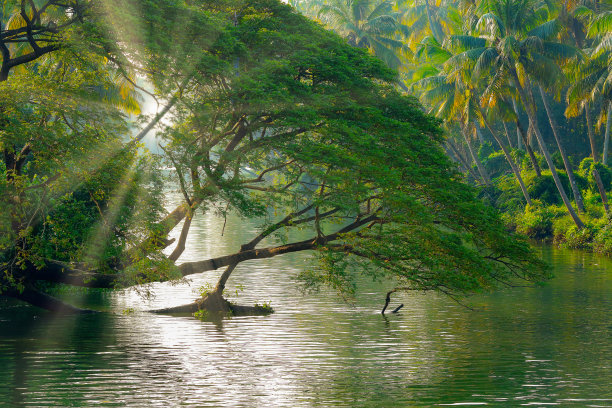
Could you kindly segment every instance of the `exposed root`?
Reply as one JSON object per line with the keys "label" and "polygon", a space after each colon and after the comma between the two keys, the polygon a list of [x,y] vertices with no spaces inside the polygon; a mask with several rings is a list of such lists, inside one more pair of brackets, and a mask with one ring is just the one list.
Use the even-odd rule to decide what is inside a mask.
{"label": "exposed root", "polygon": [[208,294],[204,297],[192,303],[174,307],[155,310],[151,311],[154,313],[176,315],[191,315],[198,314],[201,316],[205,315],[224,316],[238,316],[261,315],[273,314],[273,310],[268,306],[254,305],[256,306],[244,306],[232,304],[216,292]]}

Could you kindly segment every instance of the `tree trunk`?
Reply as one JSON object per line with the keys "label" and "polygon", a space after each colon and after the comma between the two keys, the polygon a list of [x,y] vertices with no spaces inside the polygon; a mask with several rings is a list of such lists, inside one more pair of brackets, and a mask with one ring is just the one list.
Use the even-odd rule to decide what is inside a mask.
{"label": "tree trunk", "polygon": [[479,124],[475,122],[474,124],[477,136],[481,145],[485,143],[485,141],[481,131],[480,128]]}
{"label": "tree trunk", "polygon": [[168,258],[170,260],[174,262],[177,261],[180,256],[184,251],[186,247],[186,242],[188,235],[193,216],[194,215],[193,211],[189,211],[189,213],[185,217],[185,219],[177,245],[173,251]]}
{"label": "tree trunk", "polygon": [[222,295],[226,285],[227,281],[237,265],[237,263],[233,263],[228,266],[223,273],[219,279],[214,291],[216,293],[220,295]]}
{"label": "tree trunk", "polygon": [[594,162],[598,162],[600,161],[598,152],[597,152],[594,132],[594,128],[592,122],[591,114],[590,109],[589,103],[585,108],[585,112],[587,127],[587,132],[589,139],[591,149],[592,157]]}
{"label": "tree trunk", "polygon": [[558,133],[558,127],[549,105],[547,96],[541,86],[538,86],[539,90],[553,133],[554,137],[563,160],[564,166],[566,170],[577,207],[579,212],[584,212],[585,210],[580,190],[577,185],[571,163],[570,163],[564,148],[561,143]]}
{"label": "tree trunk", "polygon": [[58,299],[37,290],[31,287],[27,287],[21,292],[14,289],[4,295],[23,301],[32,305],[49,311],[58,314],[70,314],[91,313],[95,313],[95,311],[86,309],[81,309],[65,303]]}
{"label": "tree trunk", "polygon": [[500,146],[511,168],[519,183],[522,192],[525,198],[527,204],[531,205],[531,200],[521,175],[508,150],[499,137],[493,130],[490,125],[483,110],[480,106],[479,109],[486,127],[491,133],[497,142]]}
{"label": "tree trunk", "polygon": [[580,229],[584,228],[584,224],[575,211],[570,201],[560,180],[552,159],[545,144],[542,136],[540,132],[536,114],[535,113],[535,103],[533,103],[533,95],[530,88],[527,88],[530,97],[529,99],[525,89],[521,86],[515,71],[513,73],[516,84],[520,96],[536,136],[537,141],[549,167],[558,190],[567,209],[570,215],[578,228]]}
{"label": "tree trunk", "polygon": [[604,142],[603,160],[602,163],[607,166],[608,151],[609,147],[610,132],[612,125],[612,102],[610,102],[608,106],[607,113],[607,118],[605,135]]}
{"label": "tree trunk", "polygon": [[447,145],[449,146],[450,151],[447,152],[450,157],[451,153],[453,154],[462,165],[474,180],[479,180],[479,179],[478,175],[474,172],[472,167],[469,163],[465,157],[463,157],[456,147],[455,147],[453,143],[449,141],[447,141]]}
{"label": "tree trunk", "polygon": [[522,149],[522,141],[525,137],[522,133],[522,131],[520,127],[520,119],[518,114],[518,110],[517,106],[516,101],[513,97],[512,99],[511,97],[514,110],[516,116],[517,132],[517,145],[518,149]]}
{"label": "tree trunk", "polygon": [[517,127],[517,131],[523,141],[524,145],[529,157],[533,168],[537,176],[540,177],[541,175],[541,170],[534,153],[533,150],[528,142],[527,136],[522,125],[517,116],[516,123]]}
{"label": "tree trunk", "polygon": [[492,184],[490,178],[485,169],[482,163],[474,151],[469,138],[465,131],[462,128],[462,135],[463,135],[472,159],[476,165],[479,172],[486,186],[490,186]]}
{"label": "tree trunk", "polygon": [[512,149],[513,148],[513,144],[512,143],[511,138],[507,124],[505,121],[502,121],[505,132],[509,147]]}
{"label": "tree trunk", "polygon": [[595,167],[594,167],[592,172],[602,198],[602,204],[603,202],[605,213],[608,218],[610,214],[607,196],[604,186],[599,173]]}

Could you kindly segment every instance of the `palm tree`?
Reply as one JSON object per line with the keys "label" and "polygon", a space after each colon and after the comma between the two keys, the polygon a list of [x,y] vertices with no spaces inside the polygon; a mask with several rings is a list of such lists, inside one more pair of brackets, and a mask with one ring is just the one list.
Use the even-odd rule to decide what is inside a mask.
{"label": "palm tree", "polygon": [[564,165],[572,190],[578,211],[583,212],[585,211],[582,195],[576,181],[573,169],[562,143],[559,135],[557,122],[551,110],[550,105],[548,100],[548,96],[541,86],[539,88],[540,93],[549,121],[557,145],[563,161]]}
{"label": "palm tree", "polygon": [[354,46],[368,49],[387,64],[390,68],[396,69],[400,68],[404,62],[404,58],[410,50],[401,39],[402,35],[406,33],[406,27],[401,24],[401,14],[393,10],[394,2],[377,0],[328,0],[318,7],[317,17],[343,37],[347,39],[348,43]]}
{"label": "palm tree", "polygon": [[577,53],[574,49],[558,42],[548,41],[557,29],[557,22],[544,20],[547,11],[537,7],[533,0],[486,0],[481,3],[482,15],[476,25],[475,35],[462,35],[449,37],[449,44],[456,49],[465,50],[450,59],[447,64],[462,67],[471,67],[472,81],[483,79],[487,82],[482,99],[488,99],[502,88],[514,85],[527,114],[541,150],[546,160],[560,195],[570,215],[579,229],[585,226],[574,209],[561,182],[551,156],[540,131],[532,89],[531,80],[546,82],[551,69],[559,69],[557,62],[568,60]]}
{"label": "palm tree", "polygon": [[447,35],[451,34],[460,30],[462,23],[461,15],[457,9],[455,0],[398,0],[398,6],[404,7],[403,17],[406,25],[410,27],[410,32],[407,38],[409,44],[417,44],[425,37],[431,36],[439,43],[443,42]]}
{"label": "palm tree", "polygon": [[427,106],[431,106],[433,114],[448,121],[458,120],[461,125],[466,142],[484,180],[488,177],[485,171],[478,163],[476,155],[472,151],[469,139],[467,135],[472,126],[477,126],[477,121],[482,121],[500,146],[518,182],[527,204],[531,204],[530,197],[519,170],[510,153],[498,134],[491,126],[479,103],[476,91],[469,82],[465,82],[462,73],[452,69],[450,73],[443,72],[416,82],[413,87],[425,90],[421,94],[421,99]]}
{"label": "palm tree", "polygon": [[[603,11],[597,14],[592,10],[583,6],[575,10],[575,14],[588,24],[587,37],[594,39],[591,47],[586,49],[587,58],[579,65],[573,66],[574,79],[567,93],[568,106],[566,112],[567,116],[577,116],[583,109],[587,118],[587,122],[592,122],[588,108],[592,104],[599,102],[602,109],[598,119],[601,124],[607,117],[604,141],[603,164],[607,163],[610,134],[612,119],[612,11]],[[593,158],[596,162],[598,157],[594,147],[594,141],[591,141]],[[592,123],[588,123],[589,135],[592,139]]]}

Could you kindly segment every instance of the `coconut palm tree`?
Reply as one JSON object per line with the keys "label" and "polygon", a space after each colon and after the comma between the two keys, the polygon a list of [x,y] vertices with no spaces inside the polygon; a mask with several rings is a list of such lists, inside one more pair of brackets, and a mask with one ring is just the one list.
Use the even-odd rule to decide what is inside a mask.
{"label": "coconut palm tree", "polygon": [[[567,92],[567,98],[568,106],[566,110],[566,116],[576,116],[584,110],[588,121],[592,122],[588,108],[592,104],[598,103],[602,107],[599,117],[599,124],[606,122],[606,127],[604,140],[603,163],[607,163],[611,123],[612,125],[612,11],[608,10],[597,13],[591,9],[583,6],[575,10],[574,14],[580,17],[588,26],[587,36],[594,41],[586,51],[587,57],[581,63],[573,66],[573,80]],[[594,161],[598,156],[594,149],[594,142],[592,142],[592,150]],[[591,122],[588,127],[591,136],[592,136]]]}
{"label": "coconut palm tree", "polygon": [[561,43],[549,40],[558,29],[557,21],[548,19],[548,10],[544,7],[540,7],[532,0],[484,0],[480,5],[481,16],[476,25],[473,34],[449,36],[448,43],[451,48],[460,51],[447,62],[448,65],[468,69],[469,73],[462,76],[471,75],[473,81],[486,80],[486,86],[482,96],[484,100],[488,99],[502,88],[514,86],[518,94],[524,108],[562,199],[568,211],[578,228],[584,228],[583,223],[574,209],[561,182],[551,156],[541,134],[536,111],[532,82],[546,84],[552,70],[560,70],[558,63],[573,59],[577,53],[574,48]]}
{"label": "coconut palm tree", "polygon": [[398,5],[403,11],[403,21],[410,29],[410,33],[407,39],[410,46],[418,43],[424,38],[430,36],[440,43],[449,35],[459,31],[463,23],[461,14],[457,7],[457,0],[398,0]]}
{"label": "coconut palm tree", "polygon": [[397,69],[401,67],[410,50],[404,43],[401,37],[407,33],[407,28],[401,24],[401,14],[395,10],[393,1],[369,0],[327,0],[318,7],[317,17],[325,24],[347,39],[348,43],[354,46],[368,49],[393,69]]}
{"label": "coconut palm tree", "polygon": [[479,103],[477,90],[468,82],[464,81],[464,77],[461,72],[451,68],[449,73],[443,71],[437,75],[425,78],[416,82],[412,87],[422,90],[420,96],[422,101],[428,106],[432,107],[431,113],[448,121],[457,120],[461,125],[466,142],[484,180],[488,180],[488,176],[477,160],[477,156],[472,151],[468,134],[472,128],[482,121],[500,146],[518,182],[527,204],[531,204],[530,197],[519,170],[510,153],[497,132],[493,130],[486,115],[482,109]]}

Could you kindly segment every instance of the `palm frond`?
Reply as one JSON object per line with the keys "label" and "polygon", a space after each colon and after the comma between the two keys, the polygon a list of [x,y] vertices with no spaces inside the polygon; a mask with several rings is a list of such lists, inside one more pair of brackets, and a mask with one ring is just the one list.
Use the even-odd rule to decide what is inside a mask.
{"label": "palm frond", "polygon": [[481,77],[484,73],[488,72],[493,68],[493,64],[499,54],[497,49],[491,47],[484,50],[479,56],[474,66],[473,73],[473,78],[477,79]]}
{"label": "palm frond", "polygon": [[612,32],[612,11],[607,11],[609,12],[604,12],[594,17],[588,29],[588,36],[591,37],[608,34]]}
{"label": "palm frond", "polygon": [[467,35],[451,35],[445,42],[445,47],[449,48],[457,52],[460,52],[472,49],[479,49],[485,47],[487,41],[483,38]]}
{"label": "palm frond", "polygon": [[546,22],[528,31],[527,36],[533,36],[538,37],[542,39],[548,39],[556,35],[560,31],[561,27],[557,19],[555,19]]}
{"label": "palm frond", "polygon": [[500,34],[505,32],[505,26],[503,22],[496,14],[492,13],[487,13],[482,15],[475,26],[478,30],[487,34],[492,38]]}

